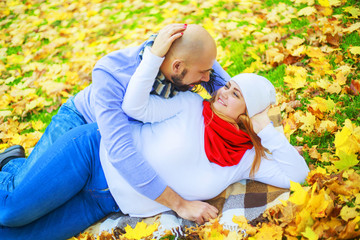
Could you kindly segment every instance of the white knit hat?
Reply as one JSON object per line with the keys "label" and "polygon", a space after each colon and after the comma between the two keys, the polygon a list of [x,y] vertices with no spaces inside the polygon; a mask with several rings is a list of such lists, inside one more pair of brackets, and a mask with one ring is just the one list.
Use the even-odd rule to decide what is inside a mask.
{"label": "white knit hat", "polygon": [[237,83],[241,91],[245,101],[249,117],[251,117],[258,113],[259,113],[266,109],[270,104],[275,104],[276,100],[276,96],[275,89],[271,82],[264,77],[251,73],[241,73],[230,79]]}

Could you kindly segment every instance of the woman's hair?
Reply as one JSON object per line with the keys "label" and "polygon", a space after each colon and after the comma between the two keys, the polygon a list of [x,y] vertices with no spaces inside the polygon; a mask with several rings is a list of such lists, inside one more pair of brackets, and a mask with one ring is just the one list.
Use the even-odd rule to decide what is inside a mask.
{"label": "woman's hair", "polygon": [[213,112],[214,113],[222,119],[232,124],[238,129],[239,129],[247,133],[250,137],[252,143],[255,148],[255,155],[253,163],[250,172],[250,177],[252,178],[258,170],[261,162],[261,157],[265,157],[266,158],[265,152],[269,152],[266,148],[262,146],[261,141],[261,140],[255,132],[254,132],[252,124],[250,119],[247,114],[241,114],[236,121],[229,117],[219,112],[213,107],[213,103],[215,100],[215,96],[214,94],[210,100],[210,106]]}

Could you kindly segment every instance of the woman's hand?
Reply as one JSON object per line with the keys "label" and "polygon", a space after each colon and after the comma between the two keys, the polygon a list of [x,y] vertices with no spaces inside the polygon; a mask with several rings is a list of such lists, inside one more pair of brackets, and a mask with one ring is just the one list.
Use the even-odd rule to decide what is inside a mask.
{"label": "woman's hand", "polygon": [[270,123],[271,123],[270,119],[268,115],[268,113],[270,106],[268,106],[265,110],[257,114],[252,117],[251,116],[251,120],[253,127],[254,132],[257,134]]}
{"label": "woman's hand", "polygon": [[168,51],[170,47],[175,40],[179,38],[183,35],[183,31],[186,29],[187,25],[185,24],[170,24],[160,30],[158,36],[157,36],[151,49],[151,52],[155,55],[159,56],[160,57],[164,57]]}

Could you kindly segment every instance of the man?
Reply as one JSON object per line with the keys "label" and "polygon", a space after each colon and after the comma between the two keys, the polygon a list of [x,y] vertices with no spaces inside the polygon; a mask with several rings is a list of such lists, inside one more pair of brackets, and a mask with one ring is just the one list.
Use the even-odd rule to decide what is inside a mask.
{"label": "man", "polygon": [[[166,184],[157,174],[145,159],[135,149],[128,122],[128,118],[122,110],[122,102],[129,80],[139,64],[145,47],[154,45],[151,50],[158,51],[164,45],[168,45],[171,49],[155,53],[159,56],[165,56],[165,60],[161,66],[159,74],[154,84],[152,93],[167,98],[173,97],[179,91],[186,91],[200,83],[210,92],[212,92],[223,85],[230,77],[220,66],[216,61],[216,45],[209,33],[203,28],[197,25],[171,24],[162,29],[154,42],[155,35],[140,46],[116,51],[107,55],[98,61],[92,72],[92,84],[65,103],[54,117],[27,160],[36,159],[60,136],[71,129],[87,123],[97,122],[108,157],[110,162],[129,183],[138,192],[174,210],[180,216],[186,219],[202,223],[216,216],[217,209],[206,203],[199,201],[187,201],[183,199]],[[21,175],[26,175],[27,169],[19,169]],[[16,178],[13,183],[16,187]]]}

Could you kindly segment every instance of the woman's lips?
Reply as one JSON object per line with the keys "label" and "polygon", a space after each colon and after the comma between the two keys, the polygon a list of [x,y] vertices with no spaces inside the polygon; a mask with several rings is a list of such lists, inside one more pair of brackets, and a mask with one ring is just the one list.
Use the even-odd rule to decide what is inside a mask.
{"label": "woman's lips", "polygon": [[218,101],[221,105],[226,106],[226,105],[221,98],[218,98]]}

